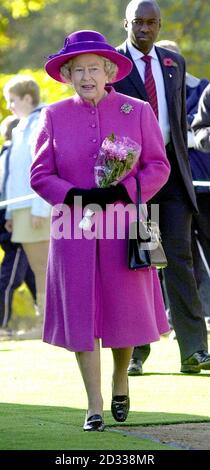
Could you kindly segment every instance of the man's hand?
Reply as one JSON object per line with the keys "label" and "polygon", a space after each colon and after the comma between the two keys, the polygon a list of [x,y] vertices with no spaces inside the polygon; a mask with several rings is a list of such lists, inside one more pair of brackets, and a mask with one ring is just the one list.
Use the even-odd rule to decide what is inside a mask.
{"label": "man's hand", "polygon": [[31,218],[32,228],[36,230],[37,229],[41,228],[43,225],[44,221],[44,217],[34,216],[32,214]]}

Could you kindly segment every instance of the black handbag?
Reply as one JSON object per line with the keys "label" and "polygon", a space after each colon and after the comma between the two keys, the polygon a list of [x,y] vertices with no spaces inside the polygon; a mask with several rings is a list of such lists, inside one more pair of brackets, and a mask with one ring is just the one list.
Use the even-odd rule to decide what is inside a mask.
{"label": "black handbag", "polygon": [[129,269],[136,270],[138,269],[154,267],[159,268],[165,268],[167,265],[167,261],[166,257],[161,241],[160,233],[159,228],[157,223],[150,220],[143,221],[140,218],[141,190],[139,180],[136,176],[137,192],[137,220],[130,225],[129,229],[128,252],[128,265]]}

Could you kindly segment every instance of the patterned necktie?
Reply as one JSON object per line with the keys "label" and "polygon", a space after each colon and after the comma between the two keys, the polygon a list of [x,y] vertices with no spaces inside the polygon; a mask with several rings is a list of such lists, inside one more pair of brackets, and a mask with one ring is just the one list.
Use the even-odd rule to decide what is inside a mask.
{"label": "patterned necktie", "polygon": [[146,55],[141,58],[145,63],[146,64],[145,71],[145,83],[144,83],[146,91],[148,96],[149,102],[158,120],[158,105],[156,89],[155,81],[152,72],[151,65],[151,61],[152,57],[148,55]]}

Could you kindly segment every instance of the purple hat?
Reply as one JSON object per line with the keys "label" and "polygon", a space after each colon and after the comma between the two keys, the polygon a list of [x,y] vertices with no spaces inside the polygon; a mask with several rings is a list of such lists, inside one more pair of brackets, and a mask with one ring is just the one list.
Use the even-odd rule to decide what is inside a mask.
{"label": "purple hat", "polygon": [[105,37],[101,34],[95,31],[87,30],[82,30],[73,33],[66,37],[63,48],[55,54],[48,57],[48,61],[45,65],[46,72],[54,79],[60,82],[65,82],[60,73],[60,68],[69,60],[81,54],[85,54],[92,53],[106,58],[110,60],[118,66],[118,72],[116,78],[111,81],[116,82],[123,79],[125,77],[132,71],[132,62],[126,57],[117,52],[113,46],[109,45]]}

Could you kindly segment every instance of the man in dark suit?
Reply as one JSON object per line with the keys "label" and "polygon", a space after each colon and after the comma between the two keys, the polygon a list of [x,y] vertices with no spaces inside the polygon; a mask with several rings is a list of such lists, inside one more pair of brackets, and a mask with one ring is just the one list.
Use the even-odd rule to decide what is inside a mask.
{"label": "man in dark suit", "polygon": [[[207,333],[193,270],[191,246],[191,233],[192,213],[197,210],[196,199],[192,183],[192,179],[187,151],[187,133],[185,99],[185,62],[181,56],[168,50],[153,46],[161,26],[160,9],[155,0],[132,0],[128,5],[126,11],[125,28],[128,34],[128,38],[117,50],[131,59],[134,65],[133,69],[129,76],[114,86],[117,91],[133,97],[149,101],[158,118],[165,142],[167,155],[171,165],[171,172],[168,182],[153,199],[151,203],[159,204],[159,220],[162,239],[168,262],[168,266],[165,270],[165,279],[173,324],[180,349],[181,361],[181,373],[199,373],[201,369],[210,369],[210,355],[208,354]],[[148,345],[135,348],[128,371],[129,375],[140,375],[142,363],[148,355]],[[149,55],[150,56],[152,79],[150,72],[148,88],[148,79],[145,74]],[[151,80],[156,81],[154,86]]]}

